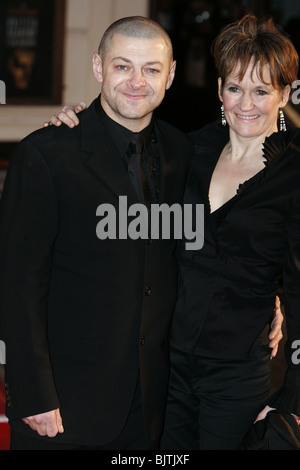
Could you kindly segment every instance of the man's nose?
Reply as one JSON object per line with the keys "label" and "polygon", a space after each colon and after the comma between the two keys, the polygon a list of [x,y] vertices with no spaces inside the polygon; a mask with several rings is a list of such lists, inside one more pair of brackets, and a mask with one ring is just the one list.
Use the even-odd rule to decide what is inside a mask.
{"label": "man's nose", "polygon": [[134,70],[131,75],[128,81],[129,85],[134,89],[138,89],[145,86],[146,82],[145,78],[143,74],[142,70]]}

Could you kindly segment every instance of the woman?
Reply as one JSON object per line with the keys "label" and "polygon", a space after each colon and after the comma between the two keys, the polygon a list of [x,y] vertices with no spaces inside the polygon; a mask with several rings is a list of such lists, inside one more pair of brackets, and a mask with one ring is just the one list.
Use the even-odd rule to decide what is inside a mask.
{"label": "woman", "polygon": [[[205,239],[203,249],[196,251],[185,250],[185,239],[179,246],[179,297],[174,317],[171,335],[171,365],[170,388],[164,437],[162,445],[163,449],[238,449],[246,432],[266,404],[300,416],[300,391],[299,366],[292,363],[293,342],[300,338],[300,134],[298,130],[286,130],[282,116],[279,133],[277,127],[278,114],[288,101],[292,82],[297,79],[298,56],[289,39],[275,28],[271,20],[260,23],[255,17],[247,15],[239,22],[225,28],[215,41],[213,50],[219,74],[219,96],[222,103],[222,123],[216,122],[190,135],[195,144],[195,157],[192,163],[185,193],[184,204],[205,204]],[[268,332],[272,320],[277,286],[283,267],[285,272],[285,304],[289,337],[287,355],[289,367],[284,388],[272,400],[267,402],[270,385],[270,354]],[[62,120],[71,127],[76,124],[66,113],[67,107],[50,121],[58,126]]]}
{"label": "woman", "polygon": [[[261,22],[248,14],[242,20],[227,27],[220,33],[213,45],[213,52],[219,76],[218,83],[219,96],[222,103],[222,123],[214,123],[192,134],[196,151],[186,187],[184,203],[203,203],[205,208],[204,246],[201,250],[192,252],[184,249],[184,239],[178,252],[180,270],[179,297],[174,317],[171,338],[171,373],[169,399],[163,446],[167,449],[238,449],[246,432],[266,403],[279,410],[300,415],[300,367],[295,360],[294,341],[300,339],[300,135],[299,129],[286,130],[282,109],[288,101],[292,83],[297,78],[298,56],[292,44],[287,37],[276,29],[272,21]],[[267,402],[270,385],[270,365],[268,347],[268,324],[272,313],[277,286],[283,270],[284,274],[285,311],[287,320],[288,336],[286,357],[289,366],[284,387],[273,399]],[[276,127],[280,115],[280,130]]]}

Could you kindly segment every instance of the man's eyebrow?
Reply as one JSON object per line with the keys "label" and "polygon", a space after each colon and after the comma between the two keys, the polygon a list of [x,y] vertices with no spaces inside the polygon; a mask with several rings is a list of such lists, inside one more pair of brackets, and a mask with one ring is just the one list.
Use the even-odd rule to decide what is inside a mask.
{"label": "man's eyebrow", "polygon": [[132,62],[130,60],[120,56],[117,57],[115,57],[111,60],[115,61],[117,60],[121,60],[128,63]]}
{"label": "man's eyebrow", "polygon": [[151,65],[149,66],[153,65],[157,65],[164,66],[164,65],[162,62],[158,61],[153,61],[151,62],[147,62],[146,65]]}
{"label": "man's eyebrow", "polygon": [[[131,63],[131,60],[123,57],[121,57],[123,56],[113,57],[112,61],[116,61],[121,60],[127,63]],[[147,62],[144,64],[148,66],[155,65],[159,65],[164,66],[164,64],[159,61],[152,61],[151,62]]]}

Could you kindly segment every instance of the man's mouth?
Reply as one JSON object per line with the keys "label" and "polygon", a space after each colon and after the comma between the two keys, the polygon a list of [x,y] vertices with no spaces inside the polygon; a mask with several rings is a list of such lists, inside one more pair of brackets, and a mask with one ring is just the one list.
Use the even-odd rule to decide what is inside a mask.
{"label": "man's mouth", "polygon": [[143,94],[139,94],[123,92],[123,95],[127,98],[131,100],[138,101],[143,99],[148,95]]}

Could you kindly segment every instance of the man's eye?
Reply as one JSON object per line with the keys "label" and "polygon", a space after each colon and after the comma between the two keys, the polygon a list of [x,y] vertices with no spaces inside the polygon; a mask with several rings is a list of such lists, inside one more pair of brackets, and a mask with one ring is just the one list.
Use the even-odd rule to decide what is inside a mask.
{"label": "man's eye", "polygon": [[127,66],[125,65],[118,65],[116,68],[119,70],[127,70]]}

